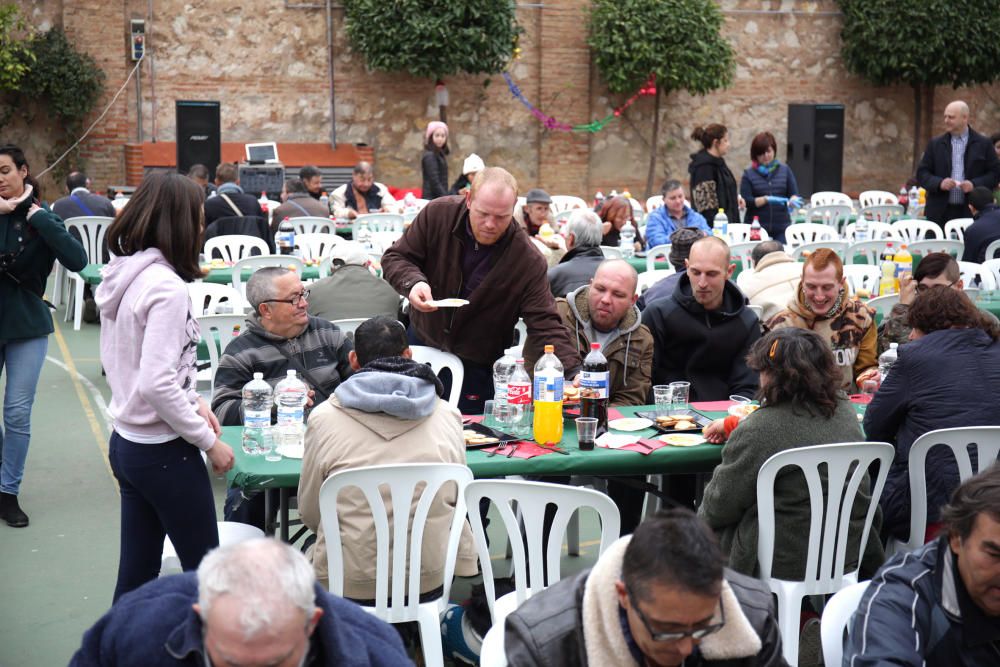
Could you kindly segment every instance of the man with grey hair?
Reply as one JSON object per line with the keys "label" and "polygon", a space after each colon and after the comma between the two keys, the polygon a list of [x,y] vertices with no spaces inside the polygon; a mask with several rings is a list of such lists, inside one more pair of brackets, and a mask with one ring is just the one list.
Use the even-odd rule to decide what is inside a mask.
{"label": "man with grey hair", "polygon": [[566,241],[567,253],[563,256],[558,265],[548,270],[548,279],[551,291],[555,298],[564,297],[570,292],[589,283],[596,271],[598,266],[604,259],[600,246],[602,238],[602,224],[598,215],[592,211],[578,208],[570,216]]}
{"label": "man with grey hair", "polygon": [[[289,369],[295,369],[298,376],[309,388],[309,398],[306,409],[307,416],[315,403],[325,401],[342,381],[352,373],[348,355],[354,346],[340,329],[329,321],[308,315],[308,294],[297,272],[283,267],[268,267],[257,270],[247,282],[247,297],[252,309],[242,333],[226,347],[216,372],[212,409],[222,425],[239,425],[243,424],[242,403],[242,388],[258,371],[272,387],[285,378]],[[263,527],[263,496],[257,496],[258,502],[238,504],[240,493],[231,491],[226,504],[225,518]]]}
{"label": "man with grey hair", "polygon": [[394,212],[397,207],[396,201],[385,185],[374,181],[373,167],[369,162],[361,161],[353,167],[352,182],[344,184],[333,190],[330,203],[332,212],[336,217],[353,219],[361,214],[384,212]]}
{"label": "man with grey hair", "polygon": [[318,665],[392,666],[411,663],[395,629],[351,603],[330,594],[316,583],[312,568],[303,555],[290,546],[269,538],[259,538],[218,548],[204,557],[197,571],[156,579],[123,597],[83,636],[82,645],[69,663],[74,667],[127,664],[154,667],[178,665],[221,666],[226,665],[296,667]]}
{"label": "man with grey hair", "polygon": [[956,100],[946,106],[943,119],[946,132],[930,140],[916,172],[917,180],[926,191],[925,217],[941,225],[952,219],[968,217],[968,195],[976,186],[983,186],[992,191],[1000,179],[1000,162],[990,139],[969,127],[969,107],[964,101]]}

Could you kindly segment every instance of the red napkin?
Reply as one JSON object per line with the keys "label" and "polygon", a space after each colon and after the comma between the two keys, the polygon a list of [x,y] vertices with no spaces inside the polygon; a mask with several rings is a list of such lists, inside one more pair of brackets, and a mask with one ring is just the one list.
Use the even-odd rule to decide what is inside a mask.
{"label": "red napkin", "polygon": [[850,401],[855,404],[862,404],[866,405],[870,403],[873,397],[867,394],[854,394],[849,396]]}
{"label": "red napkin", "polygon": [[529,441],[520,441],[515,443],[510,443],[504,446],[488,448],[481,450],[490,453],[496,451],[498,457],[502,456],[506,457],[511,451],[514,445],[517,445],[516,449],[510,458],[529,459],[541,455],[554,454],[555,452],[548,448],[542,447],[536,443]]}
{"label": "red napkin", "polygon": [[641,438],[637,442],[618,448],[620,451],[625,450],[637,452],[644,455],[648,455],[658,449],[669,445],[666,443],[656,439]]}
{"label": "red napkin", "polygon": [[482,415],[463,415],[463,421],[473,423],[481,423],[484,418]]}
{"label": "red napkin", "polygon": [[700,411],[728,411],[729,407],[736,403],[733,401],[726,400],[722,401],[717,401],[695,402],[691,403],[691,407]]}
{"label": "red napkin", "polygon": [[[608,411],[608,419],[611,420],[623,418],[625,416],[617,409],[609,406]],[[575,407],[573,408],[568,408],[564,410],[564,415],[572,417],[580,417],[580,407]]]}

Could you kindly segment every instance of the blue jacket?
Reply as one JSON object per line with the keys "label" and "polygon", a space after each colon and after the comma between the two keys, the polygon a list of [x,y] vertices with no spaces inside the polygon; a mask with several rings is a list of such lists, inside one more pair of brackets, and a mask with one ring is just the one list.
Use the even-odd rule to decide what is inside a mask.
{"label": "blue jacket", "polygon": [[964,231],[964,253],[960,260],[978,263],[982,263],[986,259],[985,255],[987,247],[991,242],[1000,239],[1000,207],[990,203],[976,217],[974,222]]}
{"label": "blue jacket", "polygon": [[917,667],[977,667],[1000,664],[1000,658],[994,646],[997,635],[997,619],[990,619],[971,600],[958,573],[956,558],[949,549],[947,538],[941,537],[911,553],[896,555],[883,566],[872,580],[850,622],[850,636],[845,647],[843,664],[858,667],[908,666]]}
{"label": "blue jacket", "polygon": [[791,169],[785,163],[780,163],[777,168],[766,176],[750,166],[743,171],[739,192],[746,202],[745,222],[752,222],[754,216],[758,216],[761,225],[773,239],[784,241],[784,231],[791,222],[787,206],[782,204],[767,203],[759,208],[753,203],[756,197],[772,195],[787,198],[798,194],[797,182]]}
{"label": "blue jacket", "polygon": [[[110,665],[141,665],[145,667],[175,667],[181,665],[205,667],[202,621],[192,608],[198,597],[198,586],[195,572],[189,572],[155,580],[124,596],[84,635],[82,645],[70,662],[70,667],[85,667]],[[316,585],[316,605],[324,611],[312,636],[309,665],[335,665],[339,667],[352,667],[412,665],[396,630],[354,604],[332,595]]]}
{"label": "blue jacket", "polygon": [[[899,347],[897,360],[866,411],[863,429],[868,440],[895,443],[896,451],[880,501],[884,515],[884,528],[891,535],[904,539],[909,535],[910,510],[908,457],[911,446],[918,437],[931,430],[965,426],[1000,425],[1000,411],[996,408],[995,388],[1000,385],[1000,344],[981,329],[939,330]],[[959,483],[958,471],[948,447],[940,446],[930,450],[926,463],[928,522],[939,521],[939,511]]]}
{"label": "blue jacket", "polygon": [[[676,231],[677,226],[673,218],[669,215],[665,206],[661,206],[649,214],[644,232],[647,250],[657,245],[669,244],[671,235]],[[684,209],[685,218],[683,226],[700,229],[710,236],[712,232],[704,217],[685,204]]]}

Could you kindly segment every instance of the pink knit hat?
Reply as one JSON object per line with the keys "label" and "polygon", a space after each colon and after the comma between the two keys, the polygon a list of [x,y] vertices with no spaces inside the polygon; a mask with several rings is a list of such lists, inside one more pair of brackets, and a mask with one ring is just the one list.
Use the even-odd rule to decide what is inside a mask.
{"label": "pink knit hat", "polygon": [[443,129],[447,137],[449,131],[446,123],[439,121],[431,121],[428,125],[425,134],[425,141],[429,141],[436,130]]}

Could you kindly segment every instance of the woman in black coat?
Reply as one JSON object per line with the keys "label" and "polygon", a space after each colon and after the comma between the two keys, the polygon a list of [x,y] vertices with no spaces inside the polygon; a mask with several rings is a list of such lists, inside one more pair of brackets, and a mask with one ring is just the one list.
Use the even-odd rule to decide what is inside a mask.
{"label": "woman in black coat", "polygon": [[449,194],[447,157],[449,150],[447,143],[448,135],[448,128],[446,124],[440,121],[433,121],[428,124],[425,134],[425,148],[422,158],[422,170],[423,178],[422,195],[424,199],[431,200]]}
{"label": "woman in black coat", "polygon": [[723,159],[730,147],[727,128],[720,124],[711,124],[706,127],[697,126],[690,137],[701,143],[703,148],[691,156],[691,162],[688,166],[693,209],[705,217],[710,227],[720,208],[724,209],[729,223],[740,223],[739,212],[740,206],[735,178]]}

